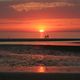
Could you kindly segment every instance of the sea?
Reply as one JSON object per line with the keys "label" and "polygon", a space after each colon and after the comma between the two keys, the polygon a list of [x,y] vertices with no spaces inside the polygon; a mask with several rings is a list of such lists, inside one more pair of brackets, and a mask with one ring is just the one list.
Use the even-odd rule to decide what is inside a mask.
{"label": "sea", "polygon": [[55,32],[56,31],[46,32],[41,33],[39,32],[31,32],[23,31],[25,32],[19,31],[4,31],[0,32],[0,38],[43,38],[47,35],[49,35],[49,38],[80,38],[80,32],[78,31],[71,31],[73,32],[67,31]]}

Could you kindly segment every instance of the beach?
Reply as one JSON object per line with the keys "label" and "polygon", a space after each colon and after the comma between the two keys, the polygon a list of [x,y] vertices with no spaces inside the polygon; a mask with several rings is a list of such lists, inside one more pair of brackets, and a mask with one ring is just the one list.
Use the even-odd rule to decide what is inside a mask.
{"label": "beach", "polygon": [[[50,70],[47,71],[46,69],[46,72],[56,73],[58,69],[59,74],[61,72],[62,74],[62,71],[67,73],[67,72],[69,73],[70,72],[71,74],[71,72],[76,73],[74,72],[80,73],[80,47],[78,46],[60,46],[44,45],[8,45],[4,44],[6,45],[0,45],[0,71],[3,72],[29,72],[32,70],[32,72],[36,72],[37,71],[32,67],[37,67],[40,66],[51,69],[51,67],[53,67],[51,72]],[[56,69],[54,69],[56,66],[57,70],[55,72],[54,70]],[[28,70],[29,67],[31,67],[33,68],[31,68]],[[67,71],[69,70],[69,72]]]}
{"label": "beach", "polygon": [[71,80],[77,79],[74,77],[78,77],[80,80],[79,74],[80,76],[80,46],[66,45],[57,45],[51,44],[53,45],[48,44],[44,45],[43,43],[39,44],[35,45],[37,44],[27,44],[24,42],[26,44],[20,44],[20,41],[18,44],[11,42],[13,44],[9,44],[9,41],[7,44],[3,43],[5,44],[0,44],[0,79],[3,80],[19,80],[17,79],[21,80],[24,79],[24,80],[28,79],[35,80],[42,80],[40,79],[45,80],[45,79],[48,80],[52,79],[59,80],[68,80],[66,79]]}

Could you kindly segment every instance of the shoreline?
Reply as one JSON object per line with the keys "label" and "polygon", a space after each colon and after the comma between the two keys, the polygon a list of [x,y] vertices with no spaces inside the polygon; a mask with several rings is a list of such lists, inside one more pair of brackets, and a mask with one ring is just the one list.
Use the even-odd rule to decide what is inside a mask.
{"label": "shoreline", "polygon": [[73,43],[80,44],[80,42],[70,42]]}
{"label": "shoreline", "polygon": [[10,42],[17,41],[15,42],[19,41],[17,42],[21,41],[19,42],[30,41],[28,42],[33,41],[80,41],[80,38],[26,38],[28,39],[24,38],[26,39],[22,38],[15,38],[11,39],[0,39],[0,42],[6,42],[4,41]]}
{"label": "shoreline", "polygon": [[68,46],[66,47],[71,46],[80,46],[80,42],[73,42],[67,41],[63,41],[57,42],[59,41],[52,41],[54,42],[50,41],[51,42],[45,41],[41,41],[29,42],[22,42],[18,41],[20,42],[0,42],[0,45],[26,45],[39,46],[37,45],[46,46]]}

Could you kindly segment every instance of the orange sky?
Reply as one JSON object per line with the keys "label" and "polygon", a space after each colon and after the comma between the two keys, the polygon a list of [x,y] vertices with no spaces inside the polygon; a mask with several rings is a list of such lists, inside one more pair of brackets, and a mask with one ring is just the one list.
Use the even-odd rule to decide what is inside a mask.
{"label": "orange sky", "polygon": [[0,31],[39,31],[40,29],[44,29],[44,31],[80,31],[80,0],[0,0]]}
{"label": "orange sky", "polygon": [[40,29],[44,29],[46,31],[76,31],[80,30],[80,22],[79,24],[80,20],[80,19],[74,18],[72,19],[37,19],[33,20],[23,19],[2,19],[0,20],[0,24],[1,28],[0,26],[0,31],[39,31]]}
{"label": "orange sky", "polygon": [[[75,38],[80,37],[80,32],[79,34],[80,30],[80,0],[0,0],[0,38],[19,38],[17,37],[22,38],[20,37],[25,38],[23,37],[28,38],[32,38],[36,37],[36,38],[40,37],[40,30],[44,30],[45,32],[43,33],[47,34],[49,33],[51,37],[59,38],[63,37],[68,38]],[[55,37],[54,35],[55,33]],[[35,32],[32,32],[33,31]],[[52,32],[49,32],[50,31]]]}

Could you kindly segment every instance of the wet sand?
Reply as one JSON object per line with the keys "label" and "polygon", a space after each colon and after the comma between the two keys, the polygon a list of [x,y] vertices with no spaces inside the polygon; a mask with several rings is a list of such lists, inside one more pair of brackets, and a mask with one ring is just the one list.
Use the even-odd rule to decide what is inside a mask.
{"label": "wet sand", "polygon": [[[48,49],[51,51],[51,50],[54,50],[53,53],[50,52],[51,55],[54,55],[53,53],[54,53],[54,51],[58,51],[59,50],[59,54],[58,54],[58,52],[55,52],[56,53],[55,55],[56,55],[56,57],[58,57],[59,55],[63,55],[63,57],[62,56],[60,60],[62,60],[62,58],[64,58],[64,56],[68,54],[69,51],[70,53],[73,52],[72,54],[73,54],[73,55],[68,56],[68,58],[71,57],[70,59],[71,59],[72,62],[75,62],[73,60],[75,60],[76,61],[76,59],[74,59],[75,58],[75,56],[73,57],[72,56],[77,53],[77,55],[76,56],[79,57],[79,54],[78,53],[80,52],[80,47],[68,46],[66,47],[66,46],[49,46],[48,44],[47,46],[37,45],[37,46],[36,45],[0,45],[0,49],[3,50],[4,55],[3,56],[5,58],[3,61],[5,60],[6,61],[9,62],[9,60],[12,66],[5,66],[4,65],[2,66],[0,65],[0,80],[80,80],[80,66],[68,66],[66,67],[66,66],[59,65],[59,66],[45,66],[43,64],[39,64],[39,66],[33,66],[31,67],[31,66],[15,66],[12,64],[11,60],[14,61],[15,60],[15,63],[17,59],[20,59],[19,61],[21,60],[22,61],[21,59],[23,59],[24,60],[25,59],[26,60],[26,58],[23,59],[23,57],[22,56],[20,57],[20,55],[23,55],[24,57],[27,57],[25,55],[27,55],[27,54],[32,54],[35,53],[35,51],[39,51],[39,54],[41,55],[42,54],[45,56],[45,54],[47,54],[48,51],[44,51]],[[40,56],[40,61],[42,61],[43,60],[43,57]],[[1,56],[0,56],[1,62],[3,58],[1,59],[2,56],[2,54],[0,53]],[[5,51],[8,51],[6,54]],[[30,48],[30,49],[27,49],[27,48]],[[16,53],[17,53],[17,56],[16,56]],[[25,50],[27,51],[25,52]],[[48,55],[48,57],[50,56]],[[68,52],[65,52],[68,51]],[[77,59],[77,60],[80,61]],[[44,52],[42,53],[42,52]],[[7,53],[9,53],[7,54]],[[73,53],[75,53],[73,54]],[[39,55],[38,56],[39,57]],[[50,59],[52,59],[50,58]],[[73,58],[73,60],[72,59]],[[7,60],[7,59],[9,59]],[[64,51],[63,50],[64,50]],[[24,51],[24,52],[23,52]],[[27,52],[28,51],[28,52]],[[25,53],[24,53],[25,52]],[[14,53],[14,54],[13,54]],[[38,54],[38,53],[37,54]],[[61,54],[60,53],[61,53]],[[66,54],[65,54],[66,53]],[[57,55],[56,54],[57,54]],[[39,58],[38,58],[39,59]],[[53,58],[54,59],[54,58]],[[56,58],[57,59],[57,58]],[[58,58],[59,59],[59,58]],[[10,60],[11,59],[11,60]],[[13,59],[14,59],[14,60]],[[64,60],[63,61],[64,61]]]}
{"label": "wet sand", "polygon": [[78,66],[45,66],[39,65],[41,66],[13,66],[15,67],[7,66],[0,66],[0,72],[21,72],[24,73],[22,72],[31,73],[80,73],[80,67]]}

